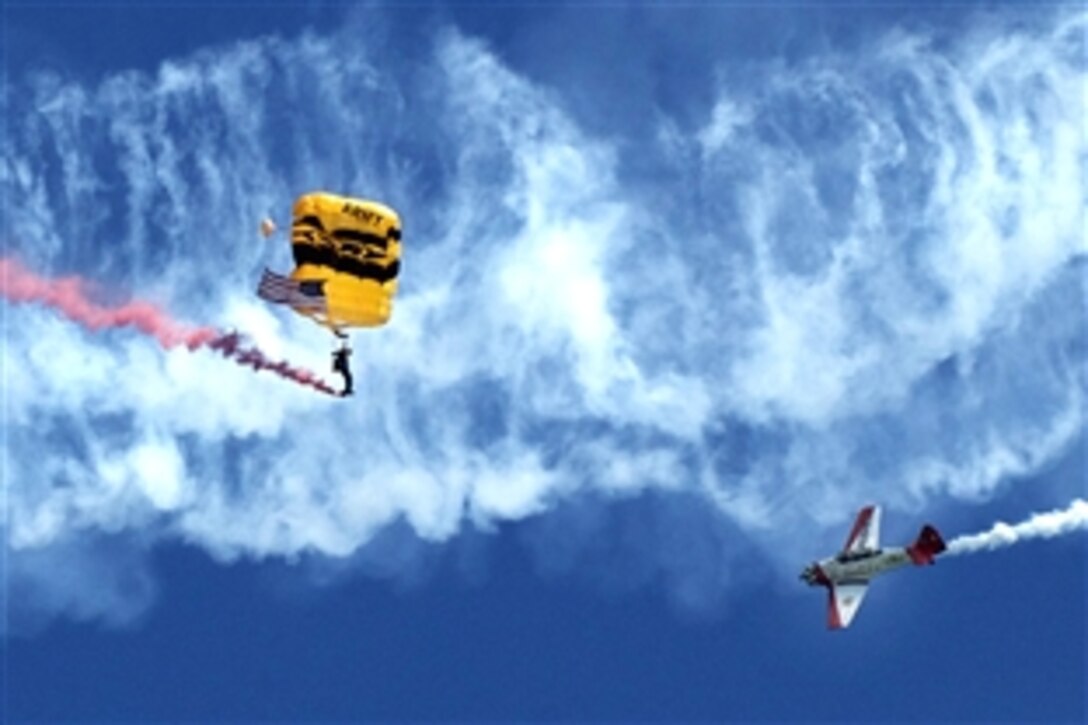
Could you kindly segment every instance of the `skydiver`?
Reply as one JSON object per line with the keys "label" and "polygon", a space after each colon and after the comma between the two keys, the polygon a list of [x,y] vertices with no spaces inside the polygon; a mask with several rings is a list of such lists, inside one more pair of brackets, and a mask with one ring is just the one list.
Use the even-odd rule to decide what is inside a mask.
{"label": "skydiver", "polygon": [[345,341],[342,346],[337,350],[333,352],[333,361],[332,368],[333,372],[340,373],[344,378],[344,387],[340,394],[341,397],[347,397],[353,394],[353,378],[351,373],[349,364],[351,349]]}

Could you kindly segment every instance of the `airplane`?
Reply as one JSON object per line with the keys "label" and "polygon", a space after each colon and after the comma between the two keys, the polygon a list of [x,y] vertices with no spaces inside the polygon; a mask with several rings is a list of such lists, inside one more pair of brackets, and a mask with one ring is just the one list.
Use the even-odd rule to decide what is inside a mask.
{"label": "airplane", "polygon": [[834,556],[811,564],[802,571],[800,578],[811,586],[826,586],[829,594],[828,605],[828,629],[842,629],[849,626],[864,598],[870,581],[873,577],[909,564],[921,565],[934,564],[934,556],[946,550],[946,545],[938,531],[932,525],[926,524],[913,544],[901,548],[879,549],[880,506],[870,505],[860,510],[842,551]]}

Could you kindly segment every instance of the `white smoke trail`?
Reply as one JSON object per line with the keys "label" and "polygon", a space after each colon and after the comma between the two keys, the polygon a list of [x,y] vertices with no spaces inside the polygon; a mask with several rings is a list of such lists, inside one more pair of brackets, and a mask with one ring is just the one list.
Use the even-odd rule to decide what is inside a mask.
{"label": "white smoke trail", "polygon": [[951,556],[974,553],[1008,547],[1025,540],[1040,538],[1052,538],[1083,530],[1088,530],[1088,501],[1078,498],[1067,509],[1035,514],[1025,521],[1014,525],[999,521],[988,531],[976,534],[960,536],[950,542],[944,556]]}

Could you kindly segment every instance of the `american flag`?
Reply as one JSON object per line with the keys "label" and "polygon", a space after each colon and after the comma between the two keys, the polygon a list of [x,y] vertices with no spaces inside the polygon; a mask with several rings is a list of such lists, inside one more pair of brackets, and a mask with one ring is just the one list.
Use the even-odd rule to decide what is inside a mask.
{"label": "american flag", "polygon": [[324,313],[327,309],[323,286],[324,280],[294,280],[265,269],[258,287],[257,294],[261,298],[274,303],[288,304],[294,308],[310,312]]}

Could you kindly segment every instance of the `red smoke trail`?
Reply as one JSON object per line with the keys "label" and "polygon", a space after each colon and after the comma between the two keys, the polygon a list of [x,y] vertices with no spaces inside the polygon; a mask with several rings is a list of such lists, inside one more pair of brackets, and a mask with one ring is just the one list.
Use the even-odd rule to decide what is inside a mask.
{"label": "red smoke trail", "polygon": [[38,277],[13,259],[0,258],[0,296],[13,303],[37,302],[51,307],[78,324],[95,331],[108,328],[131,327],[157,340],[161,346],[168,349],[183,345],[190,350],[206,348],[216,351],[225,357],[257,371],[268,370],[286,379],[336,397],[336,391],[308,370],[293,367],[285,361],[272,361],[256,347],[246,346],[238,333],[225,333],[210,327],[192,327],[175,322],[165,313],[150,303],[135,301],[113,308],[102,307],[89,300],[85,290],[87,282],[77,277],[50,279]]}
{"label": "red smoke trail", "polygon": [[217,336],[203,344],[241,365],[248,366],[258,371],[268,370],[281,377],[330,395],[339,397],[339,393],[308,370],[293,367],[285,361],[272,362],[256,347],[244,347],[242,337],[236,333],[216,333]]}

